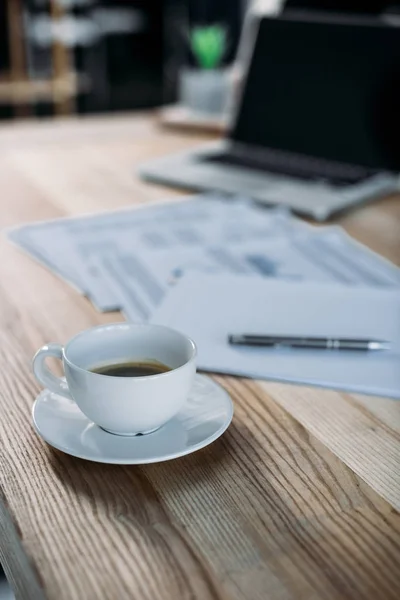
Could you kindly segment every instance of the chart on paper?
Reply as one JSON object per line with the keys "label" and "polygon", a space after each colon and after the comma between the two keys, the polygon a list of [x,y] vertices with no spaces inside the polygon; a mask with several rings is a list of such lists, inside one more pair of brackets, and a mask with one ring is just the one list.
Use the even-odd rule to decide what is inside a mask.
{"label": "chart on paper", "polygon": [[399,269],[355,242],[338,227],[313,227],[296,218],[283,208],[264,208],[245,198],[229,198],[210,194],[191,197],[187,200],[103,213],[85,217],[62,219],[23,226],[9,232],[10,239],[86,295],[100,311],[122,310],[127,318],[134,321],[147,321],[168,290],[184,273],[254,275],[291,281],[341,282],[351,285],[372,285],[380,287],[394,287],[400,285]]}

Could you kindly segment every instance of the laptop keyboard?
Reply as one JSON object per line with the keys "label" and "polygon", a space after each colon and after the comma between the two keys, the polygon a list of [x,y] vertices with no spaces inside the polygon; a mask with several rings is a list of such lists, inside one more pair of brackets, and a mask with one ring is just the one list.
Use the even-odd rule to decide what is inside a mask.
{"label": "laptop keyboard", "polygon": [[289,176],[299,179],[306,180],[328,180],[330,184],[337,186],[347,186],[358,183],[363,180],[372,175],[373,173],[366,169],[344,165],[333,165],[325,161],[311,158],[298,159],[297,157],[283,156],[267,150],[263,156],[252,156],[226,152],[210,155],[203,158],[206,162],[210,162],[229,166],[240,167],[263,173],[272,173],[280,175]]}

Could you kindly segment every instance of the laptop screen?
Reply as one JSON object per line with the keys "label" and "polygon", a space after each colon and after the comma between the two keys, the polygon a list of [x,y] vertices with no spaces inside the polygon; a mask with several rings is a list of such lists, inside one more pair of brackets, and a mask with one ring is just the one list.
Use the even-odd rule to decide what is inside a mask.
{"label": "laptop screen", "polygon": [[333,22],[324,19],[307,21],[289,16],[275,19],[262,18],[238,116],[231,138],[238,142],[378,169],[400,170],[400,28],[368,23]]}

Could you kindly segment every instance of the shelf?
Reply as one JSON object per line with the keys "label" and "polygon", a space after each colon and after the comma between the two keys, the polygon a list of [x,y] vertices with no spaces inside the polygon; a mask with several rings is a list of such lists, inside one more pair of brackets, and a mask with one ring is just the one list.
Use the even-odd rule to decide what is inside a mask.
{"label": "shelf", "polygon": [[75,97],[78,92],[85,91],[90,86],[87,77],[72,72],[65,76],[52,79],[30,79],[12,80],[4,75],[0,77],[0,104],[27,104],[42,101],[47,101],[58,102],[66,99]]}

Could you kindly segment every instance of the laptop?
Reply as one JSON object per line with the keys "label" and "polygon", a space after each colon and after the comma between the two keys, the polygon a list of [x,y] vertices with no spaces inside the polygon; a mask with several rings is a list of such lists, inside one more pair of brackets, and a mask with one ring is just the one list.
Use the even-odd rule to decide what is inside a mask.
{"label": "laptop", "polygon": [[349,207],[397,191],[399,182],[400,159],[400,27],[368,18],[297,14],[288,12],[278,17],[257,16],[257,24],[249,67],[230,131],[226,139],[185,152],[156,159],[142,166],[140,173],[143,179],[186,189],[244,194],[264,203],[285,205],[294,211],[321,221]]}

